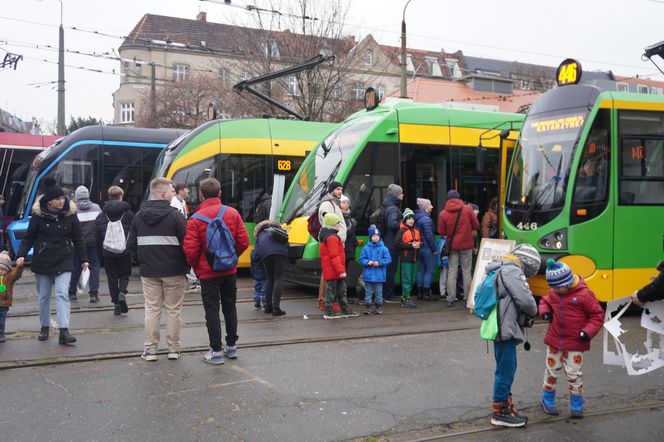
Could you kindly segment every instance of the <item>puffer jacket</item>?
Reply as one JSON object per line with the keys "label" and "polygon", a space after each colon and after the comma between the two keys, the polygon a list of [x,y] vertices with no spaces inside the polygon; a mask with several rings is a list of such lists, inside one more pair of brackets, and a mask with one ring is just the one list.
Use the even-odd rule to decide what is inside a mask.
{"label": "puffer jacket", "polygon": [[496,213],[493,209],[488,209],[484,214],[482,218],[481,225],[481,238],[491,238],[491,225],[498,225],[498,218]]}
{"label": "puffer jacket", "polygon": [[[230,275],[236,273],[236,267],[221,272],[213,271],[209,264],[205,255],[206,243],[206,234],[208,226],[206,222],[194,218],[190,218],[186,225],[186,235],[184,239],[184,253],[189,264],[193,268],[196,275],[201,279],[207,279]],[[238,257],[249,247],[249,237],[241,216],[237,210],[228,206],[222,218],[228,228],[235,241],[236,253]],[[196,213],[211,219],[216,217],[221,207],[222,203],[219,198],[206,198],[198,207]]]}
{"label": "puffer jacket", "polygon": [[429,214],[425,210],[419,209],[415,211],[415,225],[420,231],[422,239],[422,249],[427,249],[433,252],[436,251],[436,246],[434,232],[434,223]]}
{"label": "puffer jacket", "polygon": [[47,202],[39,198],[32,207],[32,214],[27,231],[19,249],[17,257],[25,257],[30,249],[34,246],[31,269],[35,274],[56,275],[72,271],[74,266],[74,251],[76,251],[82,263],[88,261],[86,248],[81,239],[80,224],[76,216],[76,206],[67,199],[62,211],[55,215],[47,209]]}
{"label": "puffer jacket", "polygon": [[270,233],[268,229],[270,227],[280,227],[279,223],[269,220],[258,223],[254,230],[255,243],[253,252],[252,250],[254,259],[258,262],[262,262],[266,257],[276,255],[286,257],[288,256],[288,243],[283,243],[275,239]]}
{"label": "puffer jacket", "polygon": [[396,238],[396,245],[399,250],[400,248],[400,256],[401,262],[417,262],[418,250],[413,247],[413,242],[419,242],[421,245],[421,236],[419,230],[415,227],[410,227],[403,223],[402,223]]}
{"label": "puffer jacket", "polygon": [[319,244],[321,260],[321,266],[324,280],[328,281],[344,279],[341,275],[346,273],[345,262],[345,254],[343,244],[336,229],[328,227],[324,227],[320,229],[319,238]]}
{"label": "puffer jacket", "polygon": [[189,270],[182,248],[186,227],[186,221],[179,211],[166,200],[151,200],[143,202],[139,211],[133,218],[128,239],[127,246],[133,254],[137,254],[141,277],[161,277],[184,276]]}
{"label": "puffer jacket", "polygon": [[400,228],[402,217],[402,213],[400,208],[401,202],[395,195],[388,195],[383,201],[384,213],[383,232],[383,240],[386,247],[391,250],[397,250],[396,241],[396,235]]}
{"label": "puffer jacket", "polygon": [[489,263],[486,267],[487,274],[495,269],[501,268],[496,276],[499,298],[500,332],[502,340],[514,339],[518,344],[524,341],[523,329],[519,324],[519,319],[525,315],[533,318],[537,313],[537,305],[522,269],[517,258],[508,254],[500,260]]}
{"label": "puffer jacket", "polygon": [[90,201],[90,199],[82,199],[76,202],[77,213],[76,214],[80,224],[82,242],[87,246],[94,246],[96,243],[96,228],[95,221],[101,212],[101,208],[97,204]]}
{"label": "puffer jacket", "polygon": [[[359,261],[364,268],[363,273],[363,280],[366,282],[386,282],[386,268],[391,262],[391,256],[388,249],[380,239],[377,243],[370,241],[362,249]],[[367,265],[371,261],[377,262],[381,265],[378,267]]]}
{"label": "puffer jacket", "polygon": [[23,268],[13,268],[8,274],[1,278],[1,283],[5,285],[6,288],[6,292],[0,292],[0,308],[8,308],[12,306],[13,300],[13,291],[14,285],[17,280],[21,278],[23,272]]}
{"label": "puffer jacket", "polygon": [[[331,194],[327,194],[322,200],[319,207],[318,212],[319,221],[321,226],[324,226],[324,222],[323,218],[326,213],[333,213],[339,216],[340,219],[343,220],[344,216],[343,212],[340,207],[340,199],[336,198]],[[346,232],[347,228],[346,224],[342,222],[338,231],[338,236],[344,244],[346,240]]]}
{"label": "puffer jacket", "polygon": [[[441,236],[452,237],[451,250],[465,250],[472,249],[474,245],[473,231],[479,228],[479,222],[472,208],[464,203],[460,198],[452,198],[447,201],[444,209],[440,214],[438,220],[438,232]],[[458,216],[460,215],[456,231],[453,233],[455,224]]]}
{"label": "puffer jacket", "polygon": [[598,301],[583,279],[575,275],[576,282],[565,295],[561,295],[551,289],[546,297],[541,299],[538,312],[541,318],[545,313],[552,313],[552,318],[545,336],[544,343],[560,350],[577,351],[588,351],[590,347],[590,341],[581,341],[578,334],[582,331],[592,338],[599,332],[604,322],[604,313]]}
{"label": "puffer jacket", "polygon": [[125,240],[128,236],[134,215],[128,203],[124,201],[116,200],[110,200],[105,202],[102,212],[98,216],[95,222],[97,237],[97,249],[99,256],[110,257],[116,257],[129,256],[130,252],[128,248],[123,252],[119,254],[108,251],[103,249],[103,244],[109,221],[114,222],[120,220],[125,234]]}

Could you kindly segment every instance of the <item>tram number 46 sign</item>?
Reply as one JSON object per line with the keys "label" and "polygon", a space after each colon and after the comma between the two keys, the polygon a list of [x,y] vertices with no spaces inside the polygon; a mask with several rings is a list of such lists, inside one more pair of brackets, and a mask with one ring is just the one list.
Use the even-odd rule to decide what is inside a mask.
{"label": "tram number 46 sign", "polygon": [[280,171],[291,171],[292,167],[291,162],[290,160],[278,160],[277,163],[277,169]]}
{"label": "tram number 46 sign", "polygon": [[568,58],[561,63],[557,69],[556,78],[558,86],[562,86],[579,83],[582,75],[582,68],[580,63],[574,59]]}

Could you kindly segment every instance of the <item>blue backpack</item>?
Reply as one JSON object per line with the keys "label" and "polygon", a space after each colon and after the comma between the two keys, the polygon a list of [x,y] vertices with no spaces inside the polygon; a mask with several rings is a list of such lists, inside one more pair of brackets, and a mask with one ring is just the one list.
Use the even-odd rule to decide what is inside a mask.
{"label": "blue backpack", "polygon": [[497,304],[497,283],[496,278],[499,273],[500,267],[489,272],[479,286],[475,289],[474,306],[474,315],[483,320],[487,319]]}
{"label": "blue backpack", "polygon": [[200,220],[208,224],[206,232],[206,245],[205,256],[210,266],[213,271],[224,271],[229,270],[236,266],[238,261],[238,257],[236,251],[236,243],[228,227],[224,222],[222,218],[228,206],[222,205],[218,213],[215,218],[210,218],[197,214],[192,215],[192,218]]}

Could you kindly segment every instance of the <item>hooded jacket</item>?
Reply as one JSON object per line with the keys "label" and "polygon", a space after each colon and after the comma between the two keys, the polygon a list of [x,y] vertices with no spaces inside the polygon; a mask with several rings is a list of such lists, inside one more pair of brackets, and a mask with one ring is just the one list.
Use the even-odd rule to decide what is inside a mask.
{"label": "hooded jacket", "polygon": [[92,202],[89,198],[81,199],[76,202],[76,207],[77,211],[76,215],[79,221],[81,230],[81,236],[83,243],[87,246],[96,246],[96,230],[95,221],[101,212],[101,208],[97,204]]}
{"label": "hooded jacket", "polygon": [[413,247],[413,242],[419,242],[421,245],[421,236],[419,230],[414,227],[410,227],[404,223],[401,223],[401,226],[397,234],[396,243],[397,248],[400,249],[400,258],[402,262],[410,262],[412,263],[417,262],[418,250]]}
{"label": "hooded jacket", "polygon": [[[208,225],[206,222],[191,217],[186,224],[186,235],[184,239],[184,253],[189,264],[194,270],[199,279],[208,279],[236,274],[236,267],[221,272],[213,271],[209,264],[205,255],[206,245],[206,236]],[[249,247],[249,238],[241,216],[237,210],[228,206],[223,216],[223,221],[226,225],[235,241],[236,253],[238,257]],[[216,217],[221,207],[222,203],[219,198],[206,198],[198,207],[196,213],[211,219]]]}
{"label": "hooded jacket", "polygon": [[339,236],[337,229],[329,227],[322,227],[319,234],[321,265],[324,280],[328,281],[344,279],[341,275],[346,272],[345,265],[345,254],[343,244]]}
{"label": "hooded jacket", "polygon": [[261,262],[267,257],[276,255],[286,257],[288,256],[288,243],[282,243],[274,238],[267,229],[270,227],[280,227],[278,223],[270,220],[266,220],[257,224],[254,231],[255,243],[253,253],[253,257],[257,262]]}
{"label": "hooded jacket", "polygon": [[432,219],[430,215],[425,210],[419,209],[415,211],[415,225],[420,231],[422,239],[422,249],[427,249],[432,252],[436,251],[436,245],[434,233],[434,224]]}
{"label": "hooded jacket", "polygon": [[150,200],[143,203],[140,209],[133,219],[129,233],[127,247],[132,253],[137,255],[140,269],[141,277],[161,277],[184,276],[189,270],[182,248],[186,227],[186,221],[179,211],[173,207],[165,200]]}
{"label": "hooded jacket", "polygon": [[391,250],[397,250],[396,241],[396,235],[400,228],[402,217],[402,212],[400,208],[401,202],[395,195],[389,195],[383,200],[384,214],[384,223],[383,227],[384,231],[383,240],[386,247]]}
{"label": "hooded jacket", "polygon": [[[440,214],[438,220],[438,233],[442,236],[452,235],[451,250],[465,250],[472,249],[474,245],[473,236],[473,230],[479,229],[479,222],[472,208],[464,203],[460,198],[451,198],[446,202],[444,210]],[[459,219],[456,231],[453,233],[457,217],[459,215]]]}
{"label": "hooded jacket", "polygon": [[[340,207],[340,199],[335,197],[331,194],[327,194],[322,200],[318,210],[318,214],[320,225],[324,226],[323,218],[326,213],[333,213],[339,216],[340,220],[344,220],[344,215]],[[346,235],[347,227],[345,223],[346,222],[342,222],[338,231],[338,236],[344,244],[346,240]]]}
{"label": "hooded jacket", "polygon": [[61,212],[55,214],[48,210],[47,202],[43,198],[39,198],[32,207],[32,214],[27,231],[19,249],[17,257],[25,257],[30,249],[34,246],[31,269],[35,274],[56,275],[72,271],[74,266],[74,250],[78,253],[81,262],[88,262],[87,251],[81,239],[80,224],[76,216],[76,206],[67,199]]}
{"label": "hooded jacket", "polygon": [[590,341],[581,341],[578,334],[582,331],[592,338],[597,334],[603,325],[604,321],[604,312],[594,295],[581,277],[575,275],[575,283],[564,296],[551,289],[546,297],[541,299],[538,312],[541,318],[545,313],[552,313],[552,318],[544,339],[544,343],[550,346],[561,350],[576,351],[588,351],[590,347]]}
{"label": "hooded jacket", "polygon": [[[362,249],[359,261],[364,268],[363,275],[364,282],[386,282],[386,268],[391,262],[391,255],[381,239],[374,244],[369,237],[369,241]],[[380,266],[377,267],[368,265],[369,261],[378,262]]]}
{"label": "hooded jacket", "polygon": [[518,259],[512,255],[507,254],[500,260],[489,263],[486,267],[487,274],[493,270],[500,268],[499,273],[495,278],[498,285],[500,325],[499,330],[502,340],[516,339],[517,344],[523,342],[524,338],[523,330],[519,323],[519,318],[525,315],[533,318],[537,313],[537,306]]}
{"label": "hooded jacket", "polygon": [[258,202],[255,210],[254,221],[256,224],[269,219],[270,212],[271,208],[271,203],[272,197],[269,193],[264,193],[260,198]]}
{"label": "hooded jacket", "polygon": [[128,247],[124,252],[117,254],[103,249],[103,244],[109,221],[114,222],[120,220],[125,234],[125,239],[128,237],[134,215],[128,203],[124,201],[116,200],[110,200],[105,202],[102,212],[97,217],[95,222],[97,241],[97,249],[99,256],[112,257],[131,256]]}

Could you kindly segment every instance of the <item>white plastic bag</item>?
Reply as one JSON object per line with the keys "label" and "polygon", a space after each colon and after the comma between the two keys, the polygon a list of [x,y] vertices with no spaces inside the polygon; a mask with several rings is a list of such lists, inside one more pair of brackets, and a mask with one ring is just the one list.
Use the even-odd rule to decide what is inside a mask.
{"label": "white plastic bag", "polygon": [[81,295],[85,290],[88,284],[90,273],[89,268],[85,268],[87,269],[82,270],[81,275],[78,281],[77,286],[77,295]]}

